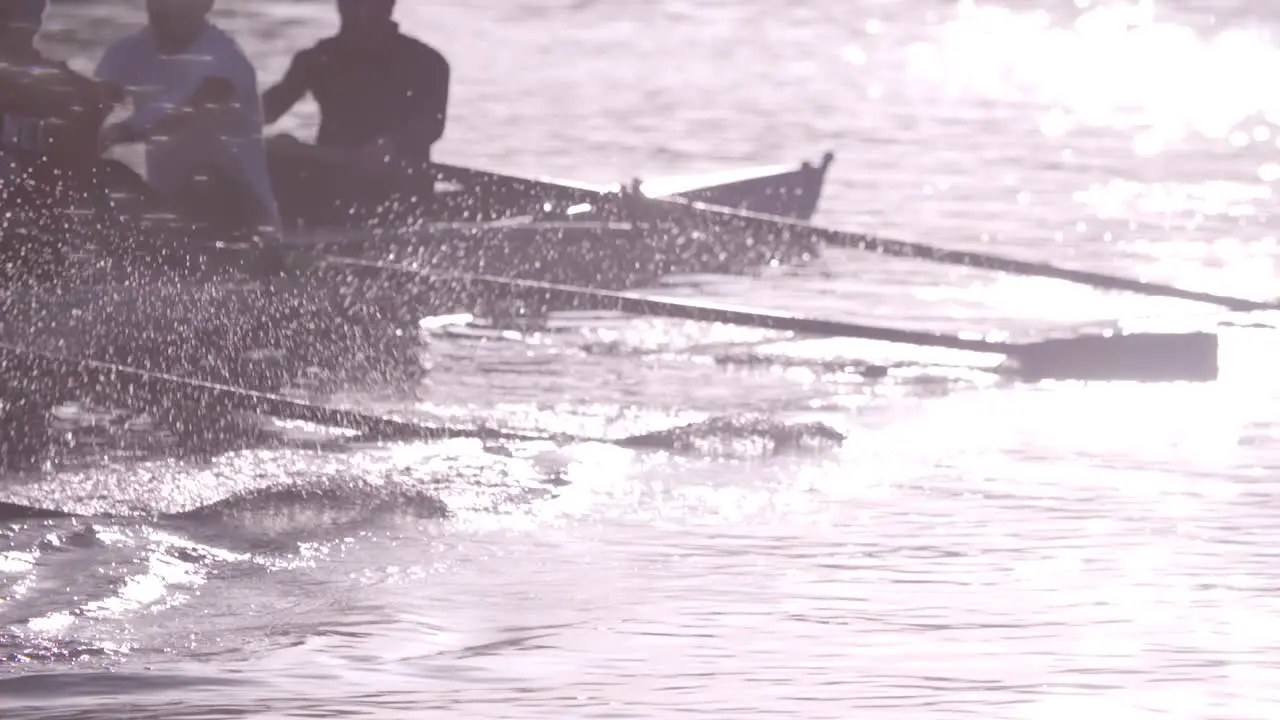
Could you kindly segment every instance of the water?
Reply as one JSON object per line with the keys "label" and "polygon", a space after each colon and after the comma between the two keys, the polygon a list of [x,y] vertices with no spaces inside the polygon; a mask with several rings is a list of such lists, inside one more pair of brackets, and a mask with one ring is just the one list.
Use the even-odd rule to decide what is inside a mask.
{"label": "water", "polygon": [[[1228,336],[1225,378],[1210,385],[1008,384],[981,373],[931,368],[870,383],[839,359],[905,355],[905,351],[662,320],[566,321],[564,331],[483,342],[459,335],[435,338],[435,372],[419,413],[582,435],[584,442],[485,446],[475,441],[306,450],[277,445],[200,460],[116,457],[47,475],[8,478],[7,497],[37,505],[134,517],[18,520],[0,530],[0,717],[9,718],[416,717],[849,717],[1142,718],[1267,718],[1280,702],[1276,551],[1280,428],[1265,332]],[[810,158],[836,150],[820,222],[1259,297],[1274,296],[1279,14],[1265,4],[1225,1],[1015,4],[718,0],[622,3],[513,1],[402,3],[402,21],[444,51],[454,66],[454,98],[442,161],[598,181]],[[1191,316],[1198,306],[833,251],[812,266],[678,284],[683,292],[818,315],[932,329],[1038,333],[1140,315]],[[221,3],[225,18],[270,80],[280,75],[292,50],[334,27],[326,2]],[[91,67],[95,47],[134,17],[114,4],[68,4],[52,18],[51,46]],[[711,421],[637,447],[591,441]],[[386,394],[353,398],[370,406],[407,406],[408,398]],[[803,424],[817,421],[846,434],[838,446]],[[303,134],[315,124],[305,107],[290,123]]]}

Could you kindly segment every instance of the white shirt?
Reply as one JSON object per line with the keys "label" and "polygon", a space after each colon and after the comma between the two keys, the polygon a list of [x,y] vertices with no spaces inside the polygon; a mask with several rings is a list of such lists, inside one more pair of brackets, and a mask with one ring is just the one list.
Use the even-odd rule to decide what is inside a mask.
{"label": "white shirt", "polygon": [[258,201],[265,215],[259,222],[278,232],[281,222],[268,170],[263,134],[263,118],[256,71],[235,40],[209,23],[185,53],[169,56],[160,54],[150,28],[145,28],[116,42],[106,51],[95,72],[97,77],[126,89],[135,111],[126,122],[144,136],[174,109],[184,107],[208,77],[228,79],[234,88],[234,101],[225,107],[205,111],[171,135],[150,137],[146,144],[146,173],[148,182],[162,191],[185,186],[192,178],[216,170],[229,179],[243,184]]}

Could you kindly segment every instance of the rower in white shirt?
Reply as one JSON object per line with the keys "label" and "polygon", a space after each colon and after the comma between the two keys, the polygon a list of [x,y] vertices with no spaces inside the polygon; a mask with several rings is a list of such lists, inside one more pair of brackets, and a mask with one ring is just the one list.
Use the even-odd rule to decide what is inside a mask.
{"label": "rower in white shirt", "polygon": [[234,40],[207,20],[215,0],[147,0],[148,26],[108,47],[96,70],[97,78],[121,87],[134,106],[133,116],[105,128],[102,135],[103,150],[122,143],[145,142],[147,181],[160,195],[196,218],[228,222],[277,238],[281,222],[268,171],[263,136],[263,117],[255,69]]}

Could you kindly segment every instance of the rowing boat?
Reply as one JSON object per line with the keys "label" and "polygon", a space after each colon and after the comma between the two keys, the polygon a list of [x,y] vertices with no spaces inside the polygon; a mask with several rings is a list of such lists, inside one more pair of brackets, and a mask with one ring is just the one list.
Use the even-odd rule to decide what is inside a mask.
{"label": "rowing boat", "polygon": [[[139,394],[112,375],[77,373],[75,359],[91,360],[171,376],[258,391],[283,390],[308,367],[378,385],[410,381],[424,370],[416,328],[399,314],[382,315],[380,309],[346,292],[340,285],[316,283],[301,275],[256,279],[230,276],[224,272],[174,272],[147,262],[130,263],[85,253],[69,255],[58,282],[13,284],[0,291],[0,433],[0,461],[26,462],[42,454],[47,444],[48,412],[56,405],[71,401],[149,413],[186,445],[201,448],[224,440],[236,417],[204,406],[203,401],[165,392]],[[254,251],[246,248],[220,248],[204,255],[223,255],[229,268]],[[73,362],[49,365],[39,361],[40,353]]]}
{"label": "rowing boat", "polygon": [[[0,344],[68,357],[90,358],[146,370],[261,390],[273,390],[304,366],[356,369],[364,375],[403,372],[405,359],[417,360],[417,320],[428,314],[499,306],[502,299],[437,284],[421,294],[387,281],[297,273],[264,281],[237,274],[252,263],[254,247],[207,236],[216,230],[155,211],[148,199],[131,202],[114,202],[115,218],[108,224],[92,213],[57,224],[59,233],[32,233],[14,255],[29,258],[31,247],[54,268],[48,274],[20,269],[0,285]],[[678,230],[639,218],[608,217],[600,200],[610,189],[579,184],[540,185],[545,195],[538,218],[514,215],[530,207],[518,198],[529,193],[517,178],[507,184],[500,204],[495,183],[459,183],[495,219],[423,221],[411,227],[311,228],[290,233],[286,242],[295,250],[388,256],[451,272],[479,272],[617,288],[636,286],[670,273],[739,272],[761,264],[804,259],[814,248],[778,238],[737,237],[722,231]],[[821,164],[662,180],[652,184],[674,194],[806,218],[813,213],[830,157]],[[0,425],[24,425],[50,404],[73,396],[153,409],[157,399],[120,397],[115,387],[91,386],[75,376],[35,377],[14,353],[0,353],[6,410]],[[257,351],[268,347],[287,362],[263,364]],[[5,247],[16,248],[13,224],[5,228]],[[178,407],[172,410],[190,417],[191,407]],[[548,187],[567,189],[547,194]]]}
{"label": "rowing boat", "polygon": [[[401,325],[424,315],[470,308],[456,306],[479,301],[445,292],[407,304],[400,289],[332,282],[320,286],[308,277],[277,278],[270,283],[228,281],[228,269],[248,256],[243,246],[206,235],[215,229],[190,224],[175,216],[155,212],[151,199],[115,205],[124,215],[106,232],[100,217],[92,216],[62,226],[78,228],[81,237],[35,237],[28,247],[71,248],[52,282],[21,282],[0,288],[0,340],[65,349],[74,344],[76,352],[169,372],[190,369],[178,350],[145,351],[134,336],[159,337],[161,346],[190,345],[194,358],[209,354],[204,348],[228,346],[228,339],[280,335],[266,327],[288,325],[290,317],[329,316],[328,307],[379,307],[379,314]],[[533,181],[453,168],[452,185],[466,185],[487,214],[504,213],[504,219],[488,221],[431,221],[408,227],[314,228],[289,232],[285,243],[293,249],[409,262],[429,270],[497,275],[606,288],[629,288],[675,273],[734,273],[771,263],[803,260],[817,251],[809,242],[792,242],[785,236],[751,237],[685,224],[679,228],[638,218],[605,218],[600,200],[612,187]],[[817,163],[649,181],[645,189],[737,207],[781,211],[801,219],[813,215],[831,155]],[[543,189],[542,207],[556,207],[556,219],[513,216],[529,208],[525,201],[537,187]],[[136,256],[117,257],[120,236],[127,236]],[[256,332],[237,328],[251,321],[264,328]],[[384,297],[386,302],[364,302],[365,297]],[[157,252],[178,263],[156,260]],[[199,341],[174,342],[187,335]]]}
{"label": "rowing boat", "polygon": [[[673,274],[739,274],[764,266],[805,262],[818,255],[819,247],[807,237],[688,222],[673,224],[602,212],[602,198],[615,198],[623,186],[513,177],[438,164],[431,173],[436,189],[429,218],[411,196],[401,193],[393,206],[343,211],[349,222],[321,222],[326,216],[308,212],[315,204],[298,201],[299,192],[287,188],[288,176],[282,174],[282,212],[298,244],[322,245],[342,253],[344,245],[366,255],[376,247],[381,259],[408,260],[425,267],[617,289],[641,286]],[[660,178],[638,184],[647,197],[679,197],[732,208],[808,221],[814,215],[833,156],[829,153],[818,163],[805,162],[795,166],[777,165],[708,174]]]}
{"label": "rowing boat", "polygon": [[[515,219],[564,219],[568,209],[590,203],[601,194],[619,191],[622,186],[543,178],[502,176],[444,164],[379,171],[364,171],[351,168],[340,154],[295,142],[270,144],[270,172],[286,227],[297,228],[392,226],[403,227],[427,221],[488,222]],[[650,197],[680,197],[725,207],[806,220],[813,216],[834,154],[827,152],[819,163],[803,162],[798,165],[775,165],[654,179],[641,183],[643,192]]]}
{"label": "rowing boat", "polygon": [[[229,360],[207,361],[208,347],[221,347],[220,355],[240,355],[255,338],[290,338],[285,346],[305,349],[308,334],[321,338],[347,334],[345,326],[392,328],[399,338],[423,316],[462,311],[506,316],[502,298],[481,290],[436,285],[430,290],[342,276],[322,283],[302,278],[275,279],[269,297],[257,284],[219,280],[219,269],[246,256],[235,243],[224,243],[212,253],[192,252],[192,236],[200,232],[176,216],[152,212],[136,217],[130,232],[147,236],[145,255],[166,247],[175,252],[180,265],[155,266],[140,277],[138,263],[109,262],[110,248],[94,247],[96,224],[86,221],[76,266],[55,286],[29,288],[5,301],[7,319],[0,324],[0,339],[18,338],[41,348],[41,338],[74,338],[77,352],[167,372],[190,372],[199,367],[227,372],[201,374],[221,382],[236,379]],[[673,274],[743,273],[765,265],[805,261],[818,252],[813,243],[782,234],[756,235],[686,222],[676,226],[633,218],[610,219],[601,212],[601,200],[620,188],[562,181],[532,181],[451,167],[451,186],[467,185],[491,215],[496,213],[495,194],[505,187],[504,218],[490,221],[438,220],[405,227],[319,228],[297,229],[286,234],[286,245],[301,254],[331,254],[393,261],[437,272],[488,274],[609,289],[634,288]],[[642,184],[646,194],[679,196],[759,211],[774,210],[802,220],[813,215],[832,156],[827,155],[821,163],[766,167],[694,176],[662,178]],[[182,327],[199,338],[150,348],[130,336],[169,338]],[[511,215],[531,208],[523,199],[542,189],[542,219]],[[326,331],[312,330],[319,317],[332,326]],[[239,344],[230,347],[225,337],[239,338]],[[332,357],[342,349],[327,346]]]}
{"label": "rowing boat", "polygon": [[[307,198],[306,187],[289,187],[297,178],[275,168],[289,244],[405,261],[432,268],[619,289],[641,286],[672,274],[739,274],[764,266],[805,262],[818,254],[820,248],[809,236],[685,220],[675,223],[628,215],[608,206],[623,190],[622,186],[523,178],[446,165],[434,165],[430,173],[436,192],[425,200],[381,185],[392,198],[379,208],[371,201],[359,210],[350,202],[336,216],[321,207],[320,197]],[[814,216],[833,157],[829,152],[820,162],[768,166],[706,174],[660,178],[637,184],[647,197],[676,197],[805,221]],[[172,244],[181,245],[194,230],[179,218],[158,213],[153,199],[125,196],[114,201],[127,217],[127,232],[177,236]],[[135,218],[145,217],[145,228],[139,229]],[[92,232],[97,219],[85,222]]]}

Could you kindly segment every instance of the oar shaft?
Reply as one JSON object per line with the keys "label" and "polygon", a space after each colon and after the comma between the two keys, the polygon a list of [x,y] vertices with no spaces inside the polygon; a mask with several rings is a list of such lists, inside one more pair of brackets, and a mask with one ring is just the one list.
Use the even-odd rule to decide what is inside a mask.
{"label": "oar shaft", "polygon": [[1056,279],[1102,288],[1206,303],[1241,311],[1280,309],[1280,303],[1263,302],[1199,291],[1188,290],[1134,279],[981,253],[957,250],[819,227],[789,218],[715,206],[679,198],[643,199],[639,202],[651,209],[660,209],[674,217],[698,215],[755,224],[767,232],[777,232],[780,228],[807,235],[829,246],[873,252],[898,257]]}
{"label": "oar shaft", "polygon": [[88,359],[66,357],[0,343],[0,364],[5,374],[59,389],[76,385],[111,389],[121,396],[147,406],[182,401],[198,404],[205,412],[249,412],[336,427],[344,427],[369,435],[407,437],[435,441],[458,437],[480,437],[497,440],[542,440],[547,438],[497,430],[432,426],[360,412],[328,407],[267,393],[263,393]]}
{"label": "oar shaft", "polygon": [[394,273],[425,280],[428,287],[441,282],[453,293],[467,284],[485,284],[536,302],[562,301],[565,306],[664,316],[699,321],[722,322],[809,334],[850,337],[1004,355],[1017,362],[1005,369],[1030,380],[1210,381],[1218,376],[1218,342],[1214,333],[1141,333],[1053,338],[1024,344],[985,341],[929,333],[807,318],[766,311],[733,308],[677,299],[662,299],[633,294],[491,276],[454,273],[437,274],[408,267],[334,257],[325,261],[331,270],[362,276]]}
{"label": "oar shaft", "polygon": [[439,164],[441,175],[463,182],[490,182],[507,187],[519,187],[522,192],[538,193],[559,203],[587,202],[616,207],[625,215],[654,217],[664,215],[671,219],[704,218],[712,217],[747,224],[754,223],[765,232],[777,232],[783,229],[808,236],[829,246],[872,252],[897,257],[1055,279],[1106,289],[1206,303],[1240,311],[1280,309],[1280,303],[1257,301],[1200,291],[1196,291],[1107,274],[1068,268],[982,253],[957,250],[819,227],[791,218],[711,205],[682,198],[649,198],[633,193],[622,197],[617,194],[545,181],[512,177],[484,171]]}
{"label": "oar shaft", "polygon": [[770,311],[741,309],[673,298],[660,298],[629,293],[494,276],[429,271],[404,266],[331,256],[325,263],[345,273],[360,272],[368,274],[409,273],[425,281],[457,284],[476,284],[500,287],[536,302],[550,302],[579,309],[614,311],[640,315],[657,315],[695,321],[724,323],[806,334],[838,336],[986,353],[1009,354],[1019,351],[1021,345],[855,323],[803,317]]}
{"label": "oar shaft", "polygon": [[819,234],[823,242],[832,246],[868,251],[904,258],[917,258],[927,261],[1056,279],[1107,289],[1133,292],[1146,295],[1167,297],[1224,306],[1234,310],[1263,310],[1279,307],[1274,304],[1173,287],[1129,278],[973,252],[933,247],[917,243],[888,239],[862,234],[842,233],[824,229]]}

